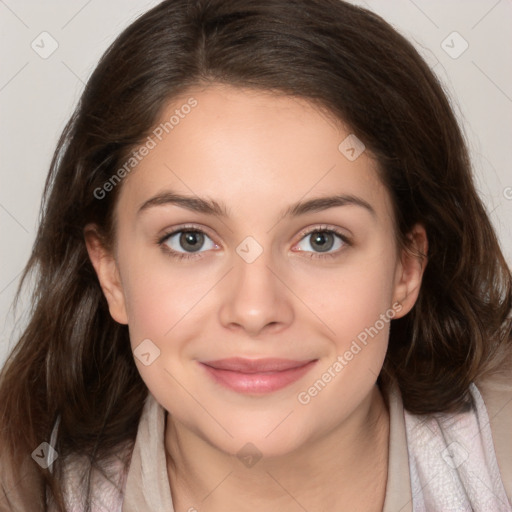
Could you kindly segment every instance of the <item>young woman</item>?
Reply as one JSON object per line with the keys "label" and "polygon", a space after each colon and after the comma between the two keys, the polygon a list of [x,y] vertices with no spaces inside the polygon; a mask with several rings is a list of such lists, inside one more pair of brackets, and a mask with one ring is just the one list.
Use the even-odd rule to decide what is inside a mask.
{"label": "young woman", "polygon": [[511,511],[512,497],[511,275],[473,181],[467,148],[441,86],[411,44],[374,13],[337,0],[166,0],[126,28],[103,56],[58,144],[47,180],[39,232],[23,278],[35,271],[37,279],[30,322],[0,375],[1,510],[54,511],[363,511]]}

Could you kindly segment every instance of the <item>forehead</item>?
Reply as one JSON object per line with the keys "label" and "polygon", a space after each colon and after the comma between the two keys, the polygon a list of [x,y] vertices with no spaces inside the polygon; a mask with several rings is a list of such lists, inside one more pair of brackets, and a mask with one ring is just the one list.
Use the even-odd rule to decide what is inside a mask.
{"label": "forehead", "polygon": [[378,176],[376,163],[366,150],[354,159],[354,151],[347,153],[347,149],[361,150],[349,129],[309,100],[270,92],[217,84],[206,87],[195,87],[168,103],[145,143],[150,149],[124,180],[119,200],[128,210],[136,208],[151,196],[168,188],[184,194],[220,199],[234,212],[244,213],[244,209],[276,206],[280,210],[288,203],[296,202],[302,197],[341,193],[357,195],[374,204],[376,210],[389,211],[389,198]]}

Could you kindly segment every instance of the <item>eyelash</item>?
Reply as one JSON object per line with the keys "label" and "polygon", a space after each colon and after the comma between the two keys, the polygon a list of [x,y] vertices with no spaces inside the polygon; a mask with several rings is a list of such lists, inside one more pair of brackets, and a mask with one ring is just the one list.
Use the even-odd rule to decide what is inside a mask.
{"label": "eyelash", "polygon": [[[156,242],[168,256],[174,259],[179,260],[188,259],[186,260],[196,259],[202,257],[200,253],[182,253],[169,248],[165,243],[171,236],[181,232],[198,232],[206,235],[211,238],[209,234],[204,230],[192,225],[185,225],[163,234]],[[308,235],[318,232],[334,234],[338,236],[346,246],[351,246],[352,244],[351,240],[344,234],[336,228],[321,225],[313,228],[304,230],[299,234],[300,238],[299,241]],[[340,255],[341,249],[336,250],[338,251],[326,253],[318,253],[308,252],[311,259],[321,259],[335,258]]]}

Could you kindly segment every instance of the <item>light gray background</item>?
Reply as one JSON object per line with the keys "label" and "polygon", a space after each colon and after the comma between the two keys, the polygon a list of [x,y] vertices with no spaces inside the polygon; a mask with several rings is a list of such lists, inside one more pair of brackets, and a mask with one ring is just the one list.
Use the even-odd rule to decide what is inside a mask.
{"label": "light gray background", "polygon": [[[36,232],[43,184],[58,137],[78,100],[85,83],[102,53],[118,34],[139,15],[160,2],[155,0],[44,0],[0,0],[1,53],[0,84],[0,162],[0,237],[1,241],[0,296],[0,367],[15,343],[25,322],[28,302],[25,295],[15,317],[11,305],[21,272],[29,256]],[[353,0],[358,4],[374,10],[412,41],[443,82],[469,142],[478,186],[498,233],[508,262],[512,263],[512,136],[512,0]],[[48,32],[59,47],[45,60],[31,48],[32,43],[48,50],[51,40],[41,32]],[[460,56],[452,59],[465,47],[465,40],[469,46]]]}

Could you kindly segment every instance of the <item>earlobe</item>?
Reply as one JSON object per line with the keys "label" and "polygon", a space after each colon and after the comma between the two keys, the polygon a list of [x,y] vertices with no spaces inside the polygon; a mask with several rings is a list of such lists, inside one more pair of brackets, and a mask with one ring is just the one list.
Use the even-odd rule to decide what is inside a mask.
{"label": "earlobe", "polygon": [[117,322],[123,324],[128,324],[128,319],[122,285],[118,268],[113,254],[105,249],[96,226],[92,224],[88,224],[84,229],[84,238],[89,257],[98,278],[100,286],[108,303],[111,316]]}
{"label": "earlobe", "polygon": [[413,307],[419,295],[423,276],[427,264],[428,244],[428,240],[425,228],[420,224],[416,224],[408,235],[409,246],[402,251],[401,258],[397,268],[395,285],[393,297],[393,303],[397,302],[402,305],[400,312],[395,318],[399,318],[406,315]]}

